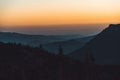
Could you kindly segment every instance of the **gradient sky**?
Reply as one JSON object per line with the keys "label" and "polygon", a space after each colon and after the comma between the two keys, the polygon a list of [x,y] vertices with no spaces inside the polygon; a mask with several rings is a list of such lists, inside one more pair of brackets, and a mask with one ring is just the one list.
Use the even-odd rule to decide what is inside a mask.
{"label": "gradient sky", "polygon": [[[14,28],[12,27],[16,28],[16,26],[22,27],[21,25],[55,25],[72,24],[104,24],[115,23],[119,23],[120,21],[120,0],[0,0],[0,23],[2,26],[6,26],[6,28],[10,27]],[[46,26],[49,27],[51,26]],[[79,26],[82,27],[84,26]],[[39,26],[41,27],[43,26]],[[88,27],[87,25],[86,27]]]}

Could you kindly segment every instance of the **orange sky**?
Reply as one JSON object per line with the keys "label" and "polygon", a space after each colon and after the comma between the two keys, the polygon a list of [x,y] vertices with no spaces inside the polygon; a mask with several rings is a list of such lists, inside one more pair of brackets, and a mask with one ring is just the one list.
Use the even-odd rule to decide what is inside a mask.
{"label": "orange sky", "polygon": [[109,15],[111,14],[96,14],[92,13],[94,14],[90,13],[92,14],[88,13],[90,14],[86,13],[88,14],[83,13],[85,14],[77,13],[66,13],[62,14],[61,12],[61,14],[57,13],[56,14],[52,13],[54,14],[48,14],[50,15],[45,14],[41,15],[37,14],[34,14],[30,15],[32,14],[26,15],[28,14],[20,15],[20,13],[18,17],[18,15],[6,16],[5,15],[2,19],[2,24],[11,25],[42,25],[57,24],[84,24],[93,23],[91,24],[96,23],[118,23],[120,19],[119,14],[113,14],[114,16]]}
{"label": "orange sky", "polygon": [[[2,3],[5,4],[2,6],[0,6],[1,7],[0,22],[1,25],[13,26],[18,25],[51,25],[56,24],[54,25],[67,24],[88,24],[105,23],[119,23],[120,21],[120,4],[119,6],[120,0],[8,0],[8,4],[7,2]],[[6,4],[6,6],[4,5]]]}

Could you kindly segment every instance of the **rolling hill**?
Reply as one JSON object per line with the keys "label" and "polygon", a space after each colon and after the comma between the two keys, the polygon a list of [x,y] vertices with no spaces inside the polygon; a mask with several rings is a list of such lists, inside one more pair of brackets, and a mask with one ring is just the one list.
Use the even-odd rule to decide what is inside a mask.
{"label": "rolling hill", "polygon": [[83,36],[81,35],[34,35],[22,34],[18,33],[4,32],[0,32],[0,42],[2,42],[9,43],[7,42],[15,43],[19,43],[27,45],[35,46],[39,46],[41,44],[45,44],[54,42],[63,41],[76,38],[81,37]]}
{"label": "rolling hill", "polygon": [[61,45],[63,49],[64,53],[64,54],[68,54],[84,46],[87,42],[91,40],[94,36],[89,36],[87,37],[79,38],[67,40],[65,41],[60,41],[47,44],[43,45],[46,50],[52,53],[56,53],[57,54],[58,53],[58,49],[59,45]]}

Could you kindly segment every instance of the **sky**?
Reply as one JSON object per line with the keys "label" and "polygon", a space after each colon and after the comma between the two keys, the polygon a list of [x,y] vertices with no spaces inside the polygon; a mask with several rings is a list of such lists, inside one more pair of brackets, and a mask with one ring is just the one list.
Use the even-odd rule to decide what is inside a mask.
{"label": "sky", "polygon": [[[106,25],[103,26],[103,24],[115,23],[119,23],[120,21],[120,0],[0,0],[0,25],[5,26],[1,28],[3,28],[9,31],[10,30],[17,31],[17,29],[21,29],[22,30],[27,29],[28,31],[29,32],[28,28],[32,29],[30,30],[36,29],[36,30],[40,29],[40,30],[44,28],[44,32],[45,30],[49,32],[49,28],[54,29],[67,31],[65,25],[70,25],[69,28],[78,30],[78,29],[80,30],[87,29],[87,30],[91,28],[95,30],[97,29],[99,25],[97,25],[93,27],[92,25],[95,24],[102,24],[102,28],[106,27]],[[80,24],[80,26],[78,27],[70,26],[73,25],[77,25],[75,24]],[[83,24],[85,24],[88,26],[83,26]],[[69,31],[71,29],[68,29],[68,30]],[[30,32],[34,32],[35,31],[32,31]],[[90,26],[87,25],[90,24]],[[50,25],[55,25],[53,26]],[[54,26],[57,25],[56,27]],[[50,33],[52,33],[51,31]],[[61,25],[63,26],[60,26]]]}

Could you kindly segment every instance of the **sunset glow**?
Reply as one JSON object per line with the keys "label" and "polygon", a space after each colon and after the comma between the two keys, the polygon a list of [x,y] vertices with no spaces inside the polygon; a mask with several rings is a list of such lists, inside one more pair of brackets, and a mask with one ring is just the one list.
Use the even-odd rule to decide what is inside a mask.
{"label": "sunset glow", "polygon": [[[120,21],[120,4],[119,6],[120,0],[5,0],[7,1],[3,3],[4,5],[0,7],[1,11],[1,15],[0,13],[1,20],[0,20],[2,25],[36,25],[40,25],[63,24],[81,24],[106,23],[119,23]],[[6,3],[6,7],[5,5]]]}

